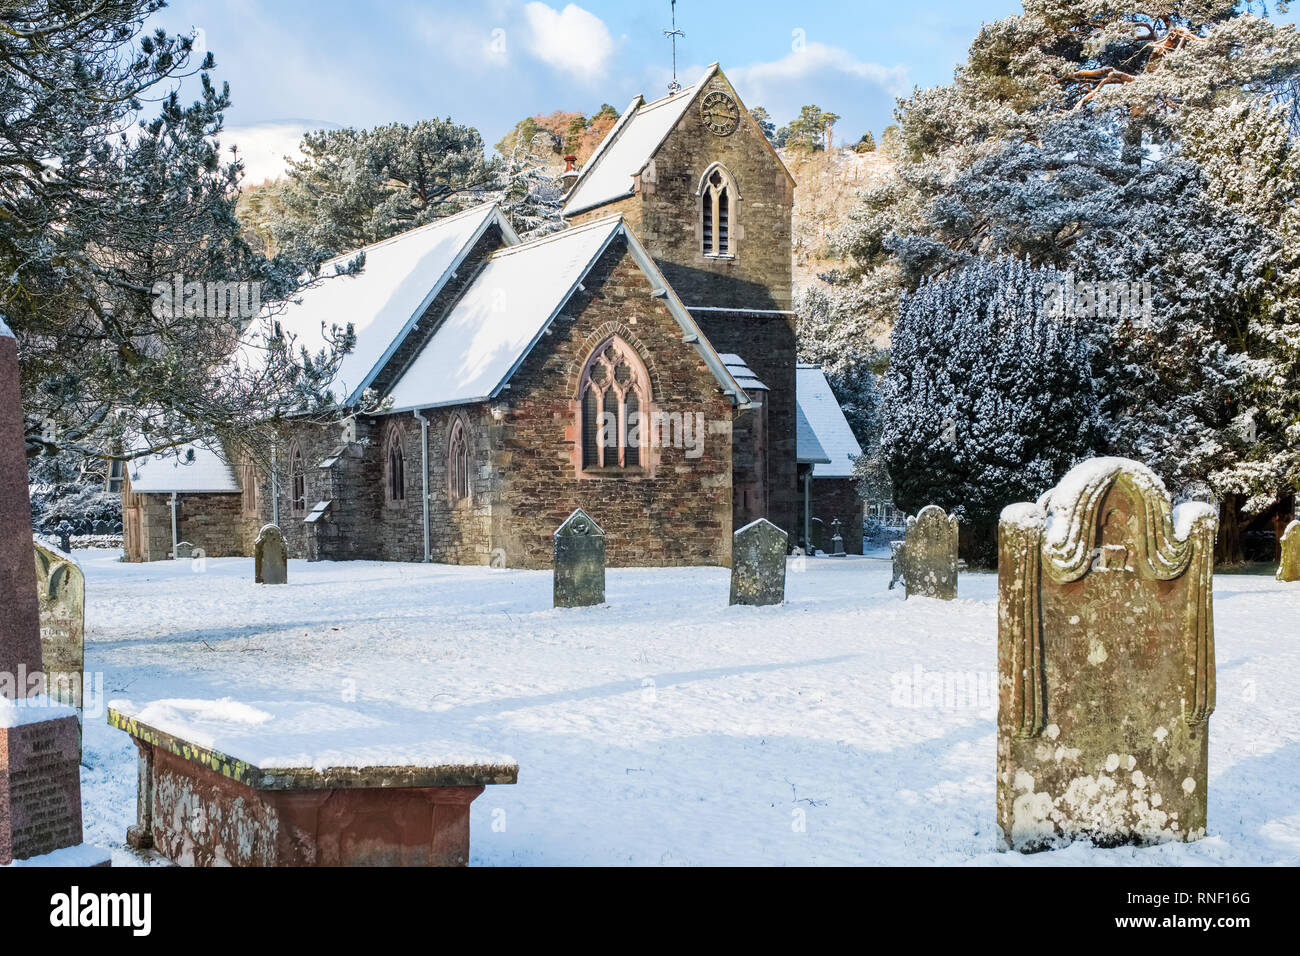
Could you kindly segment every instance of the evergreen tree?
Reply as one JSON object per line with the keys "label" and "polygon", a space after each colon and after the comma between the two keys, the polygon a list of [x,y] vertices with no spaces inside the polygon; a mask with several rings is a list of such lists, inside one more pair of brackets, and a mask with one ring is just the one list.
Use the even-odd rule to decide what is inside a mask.
{"label": "evergreen tree", "polygon": [[767,110],[762,107],[753,107],[750,111],[752,117],[766,139],[770,142],[775,141],[776,131],[776,126]]}
{"label": "evergreen tree", "polygon": [[[306,357],[274,332],[269,317],[242,315],[237,309],[165,308],[157,286],[180,276],[184,283],[241,283],[271,309],[301,289],[323,258],[322,250],[302,247],[297,255],[268,258],[249,249],[234,213],[242,171],[238,157],[222,156],[218,139],[230,94],[210,80],[213,57],[191,64],[192,39],[144,29],[145,20],[163,5],[155,0],[107,0],[92,4],[60,0],[6,3],[0,15],[0,257],[6,279],[0,294],[0,312],[19,340],[28,453],[100,459],[165,449],[211,434],[254,446],[283,413],[326,402],[322,387],[351,343],[349,330],[338,330],[332,349]],[[265,360],[253,369],[227,361],[241,334],[264,345]],[[199,70],[199,98],[187,107],[167,86]],[[155,118],[142,116],[147,99],[158,104]]]}
{"label": "evergreen tree", "polygon": [[934,503],[962,517],[962,553],[970,561],[990,566],[996,559],[996,522],[1003,507],[1016,501],[1033,500],[1055,484],[1075,462],[1096,452],[1096,396],[1087,339],[1073,323],[1050,309],[1054,289],[1063,286],[1066,277],[1052,269],[1036,269],[1011,259],[977,260],[954,275],[929,281],[907,297],[891,338],[890,364],[883,383],[883,432],[880,451],[899,507],[913,514]]}
{"label": "evergreen tree", "polygon": [[380,241],[482,201],[486,193],[500,188],[501,161],[486,158],[478,131],[443,118],[408,125],[395,123],[370,130],[342,129],[307,133],[302,141],[303,158],[291,162],[279,199],[284,211],[271,230],[278,247],[294,252],[304,249],[326,249],[334,256]]}

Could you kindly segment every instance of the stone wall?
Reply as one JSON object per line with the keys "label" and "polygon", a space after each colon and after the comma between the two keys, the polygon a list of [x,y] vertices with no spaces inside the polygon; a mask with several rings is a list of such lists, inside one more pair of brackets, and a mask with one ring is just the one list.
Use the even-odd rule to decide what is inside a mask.
{"label": "stone wall", "polygon": [[[235,493],[215,494],[182,494],[178,496],[176,541],[188,541],[208,557],[248,556],[252,553],[250,531],[256,520],[243,514],[241,494]],[[140,494],[134,496],[140,510],[138,551],[132,522],[124,518],[124,548],[127,555],[137,554],[140,561],[168,560],[172,549],[172,523],[171,496],[167,494]]]}
{"label": "stone wall", "polygon": [[[662,301],[651,296],[652,287],[619,240],[608,250],[541,343],[519,368],[497,405],[503,413],[492,466],[500,482],[492,515],[493,545],[502,548],[509,566],[548,567],[552,559],[552,533],[579,506],[605,531],[610,566],[729,564],[732,513],[731,430],[734,408],[694,347],[682,342],[682,330]],[[636,477],[579,477],[578,382],[591,351],[616,332],[639,354],[650,376],[655,410],[692,416],[702,413],[706,425],[701,456],[688,459],[686,448],[664,447],[650,454],[651,468]]]}
{"label": "stone wall", "polygon": [[855,478],[814,478],[811,483],[811,517],[820,519],[824,524],[828,549],[833,532],[832,523],[837,517],[841,520],[845,551],[850,554],[862,554],[863,516],[863,503],[857,492]]}
{"label": "stone wall", "polygon": [[[791,221],[794,202],[794,183],[724,75],[718,71],[696,98],[635,182],[635,196],[572,216],[575,224],[621,211],[683,302],[689,305],[768,310],[790,310],[792,299]],[[703,253],[699,190],[704,174],[715,163],[721,163],[730,174],[738,195],[732,203],[731,230],[732,250],[729,256],[707,256]],[[738,128],[728,136],[715,135],[701,122],[699,100],[713,90],[724,91],[736,100],[742,117]]]}
{"label": "stone wall", "polygon": [[739,354],[762,383],[768,386],[766,419],[767,509],[765,516],[793,540],[798,536],[802,503],[797,471],[796,333],[794,315],[786,313],[760,313],[693,311],[693,317],[718,352]]}

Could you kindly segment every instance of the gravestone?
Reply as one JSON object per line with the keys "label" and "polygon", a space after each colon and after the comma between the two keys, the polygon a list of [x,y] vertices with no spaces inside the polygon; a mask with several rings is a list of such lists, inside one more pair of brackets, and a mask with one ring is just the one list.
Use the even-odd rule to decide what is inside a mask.
{"label": "gravestone", "polygon": [[831,557],[847,557],[844,545],[842,534],[842,523],[839,518],[835,518],[832,522],[832,527],[833,533],[831,541]]}
{"label": "gravestone", "polygon": [[173,558],[177,560],[189,560],[193,558],[194,552],[194,546],[191,542],[185,541],[179,541],[174,548]]}
{"label": "gravestone", "polygon": [[903,581],[903,568],[902,553],[904,542],[900,540],[894,540],[890,542],[891,554],[891,577],[888,589],[893,590],[897,584]]}
{"label": "gravestone", "polygon": [[957,598],[957,563],[959,527],[956,517],[948,515],[940,506],[928,505],[916,516],[907,518],[904,542],[897,556],[900,563],[906,598],[922,596],[948,600]]}
{"label": "gravestone", "polygon": [[761,518],[736,531],[733,536],[730,604],[763,606],[783,603],[786,572],[787,535],[768,520]]}
{"label": "gravestone", "polygon": [[605,581],[606,547],[604,531],[579,507],[562,524],[554,533],[553,606],[558,607],[579,607],[603,604],[605,599]]}
{"label": "gravestone", "polygon": [[39,857],[82,844],[78,730],[76,711],[55,703],[42,693],[44,683],[39,608],[36,586],[27,467],[16,341],[0,318],[0,529],[0,648],[0,865]]}
{"label": "gravestone", "polygon": [[255,583],[271,585],[287,584],[287,547],[282,531],[274,524],[267,524],[261,530],[255,542]]}
{"label": "gravestone", "polygon": [[65,553],[71,553],[71,538],[74,530],[68,521],[64,520],[57,527],[55,532],[58,541],[59,549]]}
{"label": "gravestone", "polygon": [[1275,578],[1281,582],[1293,582],[1300,581],[1300,520],[1293,520],[1288,525],[1281,539],[1281,561]]}
{"label": "gravestone", "polygon": [[47,692],[52,699],[77,709],[80,718],[83,706],[85,577],[77,562],[70,556],[37,537],[34,542],[36,580],[40,621],[41,642]]}
{"label": "gravestone", "polygon": [[1218,511],[1199,501],[1173,508],[1161,480],[1144,466],[1127,458],[1084,461],[1037,503],[1013,505],[1003,511],[999,527],[997,820],[1004,848],[1033,851],[1085,838],[1104,846],[1193,840],[1206,833],[1208,720],[1216,704],[1211,575]]}

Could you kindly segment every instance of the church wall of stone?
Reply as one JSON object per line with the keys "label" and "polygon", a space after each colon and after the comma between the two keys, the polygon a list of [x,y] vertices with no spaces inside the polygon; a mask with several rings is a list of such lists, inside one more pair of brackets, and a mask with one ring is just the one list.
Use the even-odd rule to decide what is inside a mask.
{"label": "church wall of stone", "polygon": [[[494,488],[491,445],[492,425],[486,406],[474,405],[424,411],[428,424],[429,457],[430,551],[433,562],[488,565],[491,555],[491,529]],[[379,424],[381,438],[375,446],[380,477],[379,495],[384,498],[377,529],[377,555],[380,560],[423,560],[423,513],[421,497],[423,491],[420,422],[409,414],[384,417]],[[471,445],[470,493],[467,499],[454,500],[449,483],[449,443],[454,419],[462,421]],[[386,501],[385,458],[390,434],[400,441],[405,464],[405,498],[399,502]]]}
{"label": "church wall of stone", "polygon": [[[493,469],[500,475],[499,502],[493,513],[494,543],[511,567],[549,567],[552,559],[552,534],[579,506],[605,531],[609,566],[729,565],[732,514],[731,433],[733,406],[695,349],[682,341],[682,331],[663,302],[652,297],[650,284],[619,240],[602,258],[543,340],[521,366],[496,404],[504,409]],[[688,448],[662,447],[650,475],[624,478],[578,476],[578,388],[581,372],[593,348],[615,331],[639,353],[650,375],[656,410],[690,416],[702,415],[705,423],[700,456],[687,458]]]}
{"label": "church wall of stone", "polygon": [[841,532],[846,553],[862,554],[863,516],[863,503],[857,492],[855,478],[814,478],[811,483],[811,517],[821,519],[824,525],[827,551],[833,534],[832,523],[837,517],[842,523]]}
{"label": "church wall of stone", "polygon": [[797,538],[802,505],[797,472],[797,454],[796,337],[794,316],[781,313],[760,314],[716,312],[696,312],[692,315],[718,352],[739,354],[755,374],[769,389],[766,398],[767,407],[766,444],[768,519],[786,532],[791,542]]}
{"label": "church wall of stone", "polygon": [[[224,557],[241,556],[248,553],[241,517],[241,496],[237,494],[183,494],[178,496],[177,519],[177,540],[189,542],[209,557]],[[141,512],[139,552],[141,561],[167,560],[172,550],[172,522],[171,499],[170,494],[143,494],[137,496]],[[125,544],[129,555],[135,543],[133,539]],[[128,523],[124,521],[124,533],[133,535]]]}

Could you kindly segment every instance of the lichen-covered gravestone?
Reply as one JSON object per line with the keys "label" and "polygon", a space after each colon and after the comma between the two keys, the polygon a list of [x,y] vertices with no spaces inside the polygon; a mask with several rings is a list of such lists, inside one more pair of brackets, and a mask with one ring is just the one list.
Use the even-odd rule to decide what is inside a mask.
{"label": "lichen-covered gravestone", "polygon": [[956,517],[947,515],[941,507],[929,504],[915,516],[907,519],[904,543],[896,558],[900,561],[906,597],[921,596],[952,600],[957,597],[957,563],[959,526]]}
{"label": "lichen-covered gravestone", "polygon": [[39,608],[42,654],[46,677],[47,695],[60,702],[76,708],[80,715],[83,705],[84,630],[85,582],[83,573],[73,557],[37,537],[34,541],[35,567]]}
{"label": "lichen-covered gravestone", "polygon": [[769,521],[761,518],[736,531],[733,537],[730,603],[761,606],[783,603],[786,572],[787,535]]}
{"label": "lichen-covered gravestone", "polygon": [[554,533],[554,564],[553,603],[555,607],[579,607],[603,604],[605,599],[605,580],[606,548],[604,531],[579,507],[561,525]]}
{"label": "lichen-covered gravestone", "polygon": [[255,583],[268,585],[287,584],[287,548],[283,534],[276,524],[268,524],[262,528],[255,542]]}
{"label": "lichen-covered gravestone", "polygon": [[1281,561],[1275,578],[1281,582],[1295,582],[1300,581],[1300,520],[1292,520],[1286,528],[1281,540]]}
{"label": "lichen-covered gravestone", "polygon": [[174,560],[191,560],[194,555],[194,546],[191,542],[185,541],[180,541],[175,545],[173,556]]}
{"label": "lichen-covered gravestone", "polygon": [[1085,838],[1103,846],[1197,839],[1205,834],[1208,718],[1215,706],[1215,674],[1211,591],[1217,512],[1210,504],[1188,503],[1173,509],[1161,480],[1141,463],[1110,457],[1081,463],[1036,504],[1011,505],[1002,514],[999,529],[999,688],[996,817],[1004,847],[1030,852]]}

